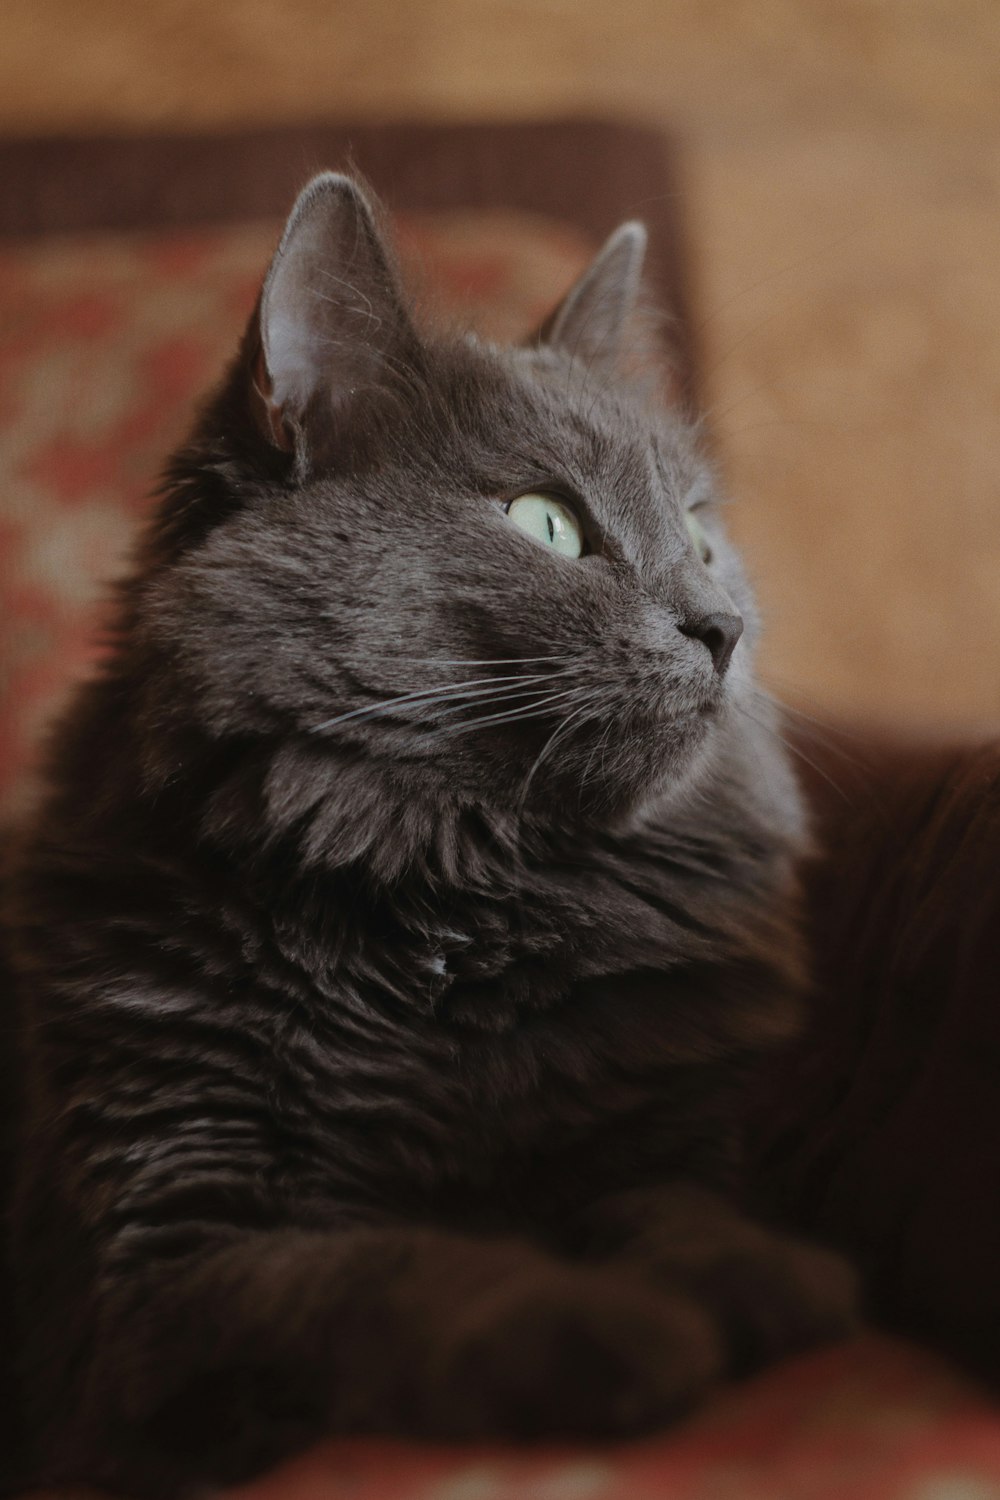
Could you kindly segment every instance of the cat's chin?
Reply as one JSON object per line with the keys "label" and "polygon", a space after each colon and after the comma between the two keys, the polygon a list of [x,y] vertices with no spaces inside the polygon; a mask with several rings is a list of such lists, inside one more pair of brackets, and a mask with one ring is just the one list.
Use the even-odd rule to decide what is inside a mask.
{"label": "cat's chin", "polygon": [[593,745],[582,746],[560,767],[552,768],[548,776],[537,776],[523,810],[529,817],[565,827],[583,822],[605,824],[627,818],[653,799],[661,803],[689,795],[709,772],[714,761],[713,747],[720,734],[724,705],[718,699],[679,720],[652,722],[635,730],[609,749],[598,738]]}

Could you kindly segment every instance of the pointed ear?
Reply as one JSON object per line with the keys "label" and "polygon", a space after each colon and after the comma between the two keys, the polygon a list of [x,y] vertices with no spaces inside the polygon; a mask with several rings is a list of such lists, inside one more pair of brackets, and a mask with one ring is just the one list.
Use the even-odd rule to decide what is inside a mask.
{"label": "pointed ear", "polygon": [[342,174],[323,173],[312,180],[297,199],[265,279],[256,315],[256,338],[252,338],[252,403],[257,424],[273,445],[300,455],[339,426],[348,406],[365,391],[381,385],[388,370],[415,347],[416,339],[404,306],[391,255],[378,230],[374,212],[357,184]]}
{"label": "pointed ear", "polygon": [[555,347],[586,362],[616,363],[623,353],[631,319],[641,292],[641,276],[647,241],[645,226],[632,220],[623,224],[613,233],[587,269],[542,326],[537,335],[537,343]]}

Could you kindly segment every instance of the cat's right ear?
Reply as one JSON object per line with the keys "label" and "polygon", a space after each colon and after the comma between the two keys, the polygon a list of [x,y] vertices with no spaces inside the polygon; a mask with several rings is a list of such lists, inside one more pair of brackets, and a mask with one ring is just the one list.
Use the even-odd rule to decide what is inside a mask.
{"label": "cat's right ear", "polygon": [[311,180],[296,201],[268,271],[248,339],[250,403],[256,424],[271,446],[295,454],[301,465],[335,442],[351,421],[353,407],[385,384],[388,372],[406,363],[417,347],[390,251],[378,227],[375,213],[358,184],[342,174],[324,173]]}

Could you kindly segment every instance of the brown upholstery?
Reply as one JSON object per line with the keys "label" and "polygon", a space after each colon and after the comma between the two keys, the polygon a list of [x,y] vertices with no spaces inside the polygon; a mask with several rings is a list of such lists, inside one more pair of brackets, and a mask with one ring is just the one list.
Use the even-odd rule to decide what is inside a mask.
{"label": "brown upholstery", "polygon": [[869,1271],[874,1310],[899,1327],[935,1341],[995,1377],[1000,1372],[1000,745],[957,749],[852,735],[812,735],[799,742],[815,768],[808,771],[822,853],[811,872],[810,901],[818,965],[818,986],[811,1034],[766,1093],[764,1135],[768,1190],[782,1212],[849,1249]]}

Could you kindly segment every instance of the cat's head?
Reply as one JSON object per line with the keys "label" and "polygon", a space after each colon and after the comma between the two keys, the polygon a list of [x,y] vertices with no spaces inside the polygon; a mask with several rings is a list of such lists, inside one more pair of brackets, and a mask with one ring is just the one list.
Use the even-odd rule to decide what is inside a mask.
{"label": "cat's head", "polygon": [[754,608],[740,564],[725,534],[709,474],[684,423],[652,397],[650,382],[635,373],[644,231],[635,223],[620,227],[531,342],[504,350],[470,337],[433,337],[417,331],[373,207],[353,180],[325,173],[305,188],[290,217],[234,370],[179,462],[150,541],[145,576],[136,594],[138,637],[171,681],[176,701],[213,739],[270,745],[288,783],[293,765],[388,777],[406,798],[446,796],[559,820],[633,804],[655,790],[695,779],[750,687]]}

